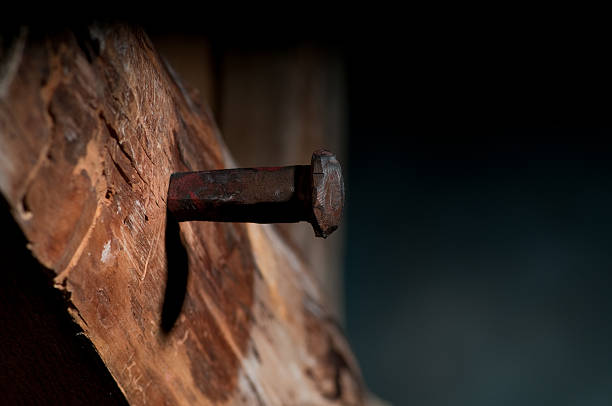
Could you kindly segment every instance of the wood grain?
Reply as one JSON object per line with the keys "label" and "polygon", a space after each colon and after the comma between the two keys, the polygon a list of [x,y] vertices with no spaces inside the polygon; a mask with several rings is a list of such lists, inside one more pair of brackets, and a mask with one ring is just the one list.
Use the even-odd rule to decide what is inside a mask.
{"label": "wood grain", "polygon": [[361,376],[347,343],[330,314],[313,274],[269,225],[194,222],[177,224],[166,217],[166,197],[170,173],[177,171],[218,169],[232,166],[232,160],[207,110],[190,96],[169,68],[163,64],[143,31],[119,25],[106,26],[93,25],[76,34],[72,32],[40,37],[24,30],[15,38],[0,71],[0,188],[28,242],[32,255],[53,274],[55,286],[69,297],[68,310],[94,346],[130,404],[362,404],[363,395]]}

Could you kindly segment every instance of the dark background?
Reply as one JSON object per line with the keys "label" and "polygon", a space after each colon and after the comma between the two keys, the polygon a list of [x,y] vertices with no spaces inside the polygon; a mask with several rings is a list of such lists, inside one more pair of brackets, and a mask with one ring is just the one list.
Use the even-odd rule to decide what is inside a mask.
{"label": "dark background", "polygon": [[578,130],[488,130],[478,137],[464,130],[455,131],[453,137],[432,129],[426,134],[405,133],[402,148],[391,148],[389,134],[373,138],[368,135],[386,128],[353,116],[347,205],[346,314],[347,332],[371,390],[396,404],[438,405],[543,404],[607,405],[612,397],[611,315],[612,303],[610,296],[612,257],[610,250],[612,188],[608,131]]}
{"label": "dark background", "polygon": [[[386,40],[371,48],[367,59],[361,46],[347,46],[350,124],[346,222],[347,248],[345,259],[346,327],[369,387],[382,398],[399,405],[532,405],[555,404],[597,405],[610,404],[612,397],[611,251],[612,199],[611,131],[568,127],[590,121],[610,104],[600,95],[607,89],[599,79],[598,53],[583,47],[577,60],[573,49],[551,40],[541,49],[537,40],[520,42],[509,48],[495,38],[474,44],[451,36],[422,46],[422,52],[412,52],[415,41]],[[552,124],[561,128],[516,129],[512,126],[546,127]]]}

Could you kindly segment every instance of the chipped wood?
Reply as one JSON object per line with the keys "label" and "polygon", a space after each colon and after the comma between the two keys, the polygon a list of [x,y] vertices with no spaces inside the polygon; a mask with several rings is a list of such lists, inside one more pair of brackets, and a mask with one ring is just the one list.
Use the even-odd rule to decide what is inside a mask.
{"label": "chipped wood", "polygon": [[131,404],[360,404],[363,400],[363,387],[357,365],[343,336],[333,320],[313,274],[269,225],[196,222],[176,224],[166,218],[166,196],[171,172],[231,168],[231,161],[210,115],[193,100],[161,60],[143,31],[119,25],[93,26],[77,35],[70,32],[40,39],[24,33],[15,40],[16,47],[0,77],[0,189],[35,258],[52,273],[56,288],[69,295],[70,311]]}

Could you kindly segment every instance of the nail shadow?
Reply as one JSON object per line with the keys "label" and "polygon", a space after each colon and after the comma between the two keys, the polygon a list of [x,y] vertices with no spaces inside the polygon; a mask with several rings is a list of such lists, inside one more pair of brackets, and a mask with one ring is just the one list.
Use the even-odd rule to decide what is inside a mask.
{"label": "nail shadow", "polygon": [[164,333],[169,333],[174,326],[181,312],[186,294],[188,278],[188,257],[186,249],[181,240],[179,224],[168,210],[166,212],[165,246],[167,269],[167,281],[161,315],[161,327]]}

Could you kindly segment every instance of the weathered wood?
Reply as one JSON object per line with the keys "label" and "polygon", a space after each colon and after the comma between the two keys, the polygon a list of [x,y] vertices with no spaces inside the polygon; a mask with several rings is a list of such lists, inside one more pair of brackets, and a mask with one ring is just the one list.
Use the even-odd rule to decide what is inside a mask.
{"label": "weathered wood", "polygon": [[0,247],[1,268],[0,300],[0,404],[5,405],[43,405],[47,404],[68,405],[106,405],[119,406],[128,404],[120,390],[88,339],[83,336],[81,330],[66,310],[66,304],[61,292],[53,288],[53,283],[45,270],[26,247],[25,237],[11,215],[4,199],[0,196],[0,228],[3,238]]}
{"label": "weathered wood", "polygon": [[[345,69],[341,52],[330,47],[321,48],[301,41],[289,41],[281,36],[260,41],[246,40],[246,45],[219,37],[208,41],[200,35],[170,35],[158,32],[153,38],[154,44],[163,57],[168,59],[184,81],[192,85],[203,94],[217,117],[224,139],[240,166],[250,167],[265,166],[272,162],[282,165],[291,165],[300,162],[314,150],[324,148],[336,153],[346,172],[347,166],[347,133]],[[324,241],[313,239],[308,229],[298,224],[277,224],[275,228],[280,232],[315,273],[329,299],[330,310],[338,319],[343,317],[343,257],[344,226]]]}
{"label": "weathered wood", "polygon": [[37,39],[25,31],[14,42],[2,64],[0,83],[0,188],[29,243],[28,247],[41,264],[52,271],[56,287],[70,296],[68,310],[87,336],[131,404],[361,404],[363,395],[359,370],[343,336],[329,314],[322,292],[311,272],[269,225],[194,222],[178,224],[167,221],[165,202],[170,174],[176,171],[218,169],[233,166],[211,117],[194,101],[159,58],[144,32],[123,26],[93,26],[76,36],[70,33]]}

